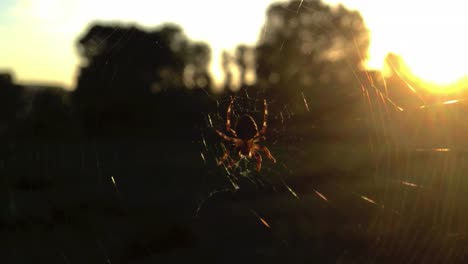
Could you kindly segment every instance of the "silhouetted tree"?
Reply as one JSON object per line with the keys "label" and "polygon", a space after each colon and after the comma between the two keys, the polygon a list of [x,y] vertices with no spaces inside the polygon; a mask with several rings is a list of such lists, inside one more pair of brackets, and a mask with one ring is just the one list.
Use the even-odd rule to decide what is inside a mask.
{"label": "silhouetted tree", "polygon": [[230,64],[231,62],[231,58],[228,52],[227,51],[223,51],[221,61],[222,67],[224,74],[224,90],[226,91],[230,91],[232,87],[232,72]]}
{"label": "silhouetted tree", "polygon": [[249,74],[253,74],[255,70],[255,65],[254,48],[246,45],[239,45],[236,49],[235,60],[236,58],[236,63],[239,69],[240,75],[240,83],[241,87],[248,85],[248,83],[247,79]]}
{"label": "silhouetted tree", "polygon": [[266,22],[261,39],[256,49],[256,74],[259,86],[263,88],[269,88],[284,104],[289,103],[296,105],[303,100],[302,93],[309,100],[314,102],[310,107],[318,106],[332,103],[336,104],[353,94],[360,94],[358,83],[353,73],[361,70],[363,61],[366,57],[368,45],[368,32],[359,13],[347,9],[342,6],[332,7],[317,0],[306,0],[272,4],[268,10]]}
{"label": "silhouetted tree", "polygon": [[3,73],[5,74],[0,74],[0,134],[3,134],[7,129],[11,129],[15,124],[17,120],[23,111],[23,99],[22,95],[23,91],[22,87],[14,84],[12,75],[8,73]]}
{"label": "silhouetted tree", "polygon": [[247,62],[246,57],[246,52],[247,48],[245,45],[241,45],[237,47],[236,52],[236,62],[240,70],[240,83],[241,87],[245,85],[246,81]]}
{"label": "silhouetted tree", "polygon": [[29,91],[30,106],[31,108],[23,125],[20,133],[32,139],[41,139],[55,140],[69,137],[69,136],[78,132],[74,122],[75,121],[71,112],[70,95],[71,93],[61,88],[36,88],[35,90]]}
{"label": "silhouetted tree", "polygon": [[191,42],[179,27],[174,25],[165,25],[150,32],[146,32],[135,27],[128,27],[95,25],[78,41],[78,50],[83,59],[84,63],[79,76],[77,87],[73,95],[73,101],[87,128],[99,129],[106,127],[114,131],[120,131],[124,128],[133,129],[139,124],[147,125],[151,123],[155,109],[154,95],[164,92],[196,87],[207,88],[212,84],[207,69],[210,56],[210,50],[208,46],[202,43]]}
{"label": "silhouetted tree", "polygon": [[203,43],[193,43],[190,48],[186,50],[185,60],[186,66],[185,65],[184,83],[187,88],[211,88],[212,84],[211,77],[208,72],[208,68],[211,57],[210,47]]}

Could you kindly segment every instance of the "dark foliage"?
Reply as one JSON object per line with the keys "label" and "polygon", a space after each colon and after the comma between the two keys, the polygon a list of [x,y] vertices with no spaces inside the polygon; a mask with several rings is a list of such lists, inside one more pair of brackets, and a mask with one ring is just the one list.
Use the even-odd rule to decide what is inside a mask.
{"label": "dark foliage", "polygon": [[[207,72],[207,67],[210,57],[210,51],[206,44],[190,42],[180,28],[173,25],[167,25],[150,32],[146,32],[134,27],[129,28],[95,25],[79,40],[78,48],[85,62],[78,79],[77,87],[72,96],[73,104],[79,117],[82,121],[85,130],[88,135],[98,135],[105,136],[134,134],[131,130],[152,133],[156,130],[164,129],[161,122],[157,117],[167,115],[173,119],[181,122],[177,115],[185,105],[172,99],[175,94],[186,94],[188,88],[195,89],[206,89],[210,87],[210,78]],[[189,114],[194,111],[183,112]],[[177,130],[182,127],[173,127]]]}
{"label": "dark foliage", "polygon": [[0,116],[0,134],[2,134],[9,130],[14,128],[22,117],[23,113],[22,104],[23,106],[23,97],[22,95],[23,91],[22,87],[14,84],[12,74],[5,73],[0,75],[0,109],[1,107]]}
{"label": "dark foliage", "polygon": [[[285,104],[292,106],[304,105],[302,95],[314,102],[311,106],[315,109],[331,104],[336,105],[350,97],[360,95],[359,81],[355,78],[355,73],[362,71],[363,67],[362,63],[366,57],[369,40],[368,32],[359,13],[350,11],[341,6],[335,8],[316,0],[308,1],[294,1],[271,5],[267,13],[267,21],[264,27],[265,33],[256,47],[256,72],[258,85],[266,89],[270,89],[274,97],[281,101],[282,108]],[[300,112],[306,111],[304,107],[296,110]]]}

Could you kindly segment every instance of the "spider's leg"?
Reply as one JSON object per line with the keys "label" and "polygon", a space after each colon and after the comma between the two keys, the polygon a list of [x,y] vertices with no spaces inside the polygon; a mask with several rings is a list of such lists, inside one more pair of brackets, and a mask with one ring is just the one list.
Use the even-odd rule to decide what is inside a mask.
{"label": "spider's leg", "polygon": [[239,141],[239,139],[227,136],[227,135],[222,132],[218,130],[216,130],[216,133],[225,140],[228,141],[235,143],[238,143]]}
{"label": "spider's leg", "polygon": [[229,153],[226,151],[222,157],[221,157],[217,163],[219,165],[220,165],[224,164],[226,160],[230,158]]}
{"label": "spider's leg", "polygon": [[259,171],[261,170],[262,158],[261,154],[257,152],[254,152],[254,156],[255,156],[257,162],[256,165],[256,170]]}
{"label": "spider's leg", "polygon": [[[218,165],[224,165],[229,169],[233,167],[233,166],[237,161],[230,155],[228,151],[225,151],[225,152],[222,157],[218,162]],[[235,147],[234,152],[236,152],[238,148],[239,147]]]}
{"label": "spider's leg", "polygon": [[237,135],[236,131],[232,129],[231,124],[231,120],[232,106],[234,101],[234,97],[231,97],[231,101],[228,107],[226,117],[226,130],[236,137],[237,137]]}
{"label": "spider's leg", "polygon": [[218,165],[223,165],[230,169],[234,165],[236,161],[226,152],[225,153],[222,157],[218,162]]}
{"label": "spider's leg", "polygon": [[266,139],[266,137],[264,136],[258,136],[254,138],[254,143],[258,143],[259,142],[267,140]]}
{"label": "spider's leg", "polygon": [[260,131],[258,132],[256,136],[263,135],[266,133],[267,126],[268,114],[268,108],[266,98],[264,101],[264,115],[262,127]]}
{"label": "spider's leg", "polygon": [[257,149],[264,152],[268,159],[269,159],[275,163],[276,163],[276,160],[272,155],[268,148],[264,146],[258,145],[257,144]]}
{"label": "spider's leg", "polygon": [[230,158],[230,161],[228,165],[226,166],[229,168],[231,168],[239,161],[233,158]]}

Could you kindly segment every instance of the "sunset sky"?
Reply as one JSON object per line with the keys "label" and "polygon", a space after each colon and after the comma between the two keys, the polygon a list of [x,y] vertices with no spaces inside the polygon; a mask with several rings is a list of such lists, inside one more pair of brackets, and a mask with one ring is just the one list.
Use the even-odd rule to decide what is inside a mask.
{"label": "sunset sky", "polygon": [[[236,1],[192,0],[171,1],[125,0],[1,0],[0,5],[0,71],[12,71],[17,81],[24,82],[46,82],[73,88],[79,63],[75,44],[78,37],[86,31],[89,23],[93,21],[131,23],[150,28],[165,22],[174,22],[181,25],[191,39],[205,41],[211,45],[214,59],[211,68],[215,77],[221,77],[219,55],[223,49],[232,49],[239,43],[253,44],[257,41],[264,21],[266,8],[275,0]],[[371,33],[370,61],[367,66],[379,69],[383,64],[383,58],[391,50],[402,55],[414,73],[427,80],[439,83],[449,83],[458,79],[468,72],[468,38],[466,34],[468,22],[464,17],[466,6],[463,1],[454,0],[442,1],[425,1],[423,6],[415,1],[391,0],[376,1],[372,0],[328,0],[329,4],[342,3],[361,12]]]}

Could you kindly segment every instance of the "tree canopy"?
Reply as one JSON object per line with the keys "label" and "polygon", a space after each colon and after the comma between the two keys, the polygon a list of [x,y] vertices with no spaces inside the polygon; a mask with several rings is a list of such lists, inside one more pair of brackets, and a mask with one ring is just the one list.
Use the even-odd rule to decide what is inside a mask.
{"label": "tree canopy", "polygon": [[268,9],[267,18],[260,41],[256,47],[256,73],[258,85],[266,89],[272,89],[274,94],[286,101],[294,101],[303,94],[307,97],[323,103],[330,102],[329,98],[335,100],[343,99],[351,94],[359,92],[359,88],[352,89],[356,82],[355,72],[362,70],[362,64],[366,58],[369,41],[369,35],[362,18],[358,12],[348,10],[342,6],[333,7],[325,4],[318,0],[308,0],[274,4]]}
{"label": "tree canopy", "polygon": [[167,24],[150,31],[146,31],[133,27],[94,25],[78,40],[78,51],[83,60],[83,65],[80,71],[76,89],[73,95],[73,102],[84,121],[92,124],[101,123],[120,123],[131,122],[151,115],[154,108],[154,95],[168,91],[184,90],[184,88],[209,87],[211,82],[208,72],[208,64],[210,60],[210,48],[205,44],[189,40],[180,27],[171,24]]}

